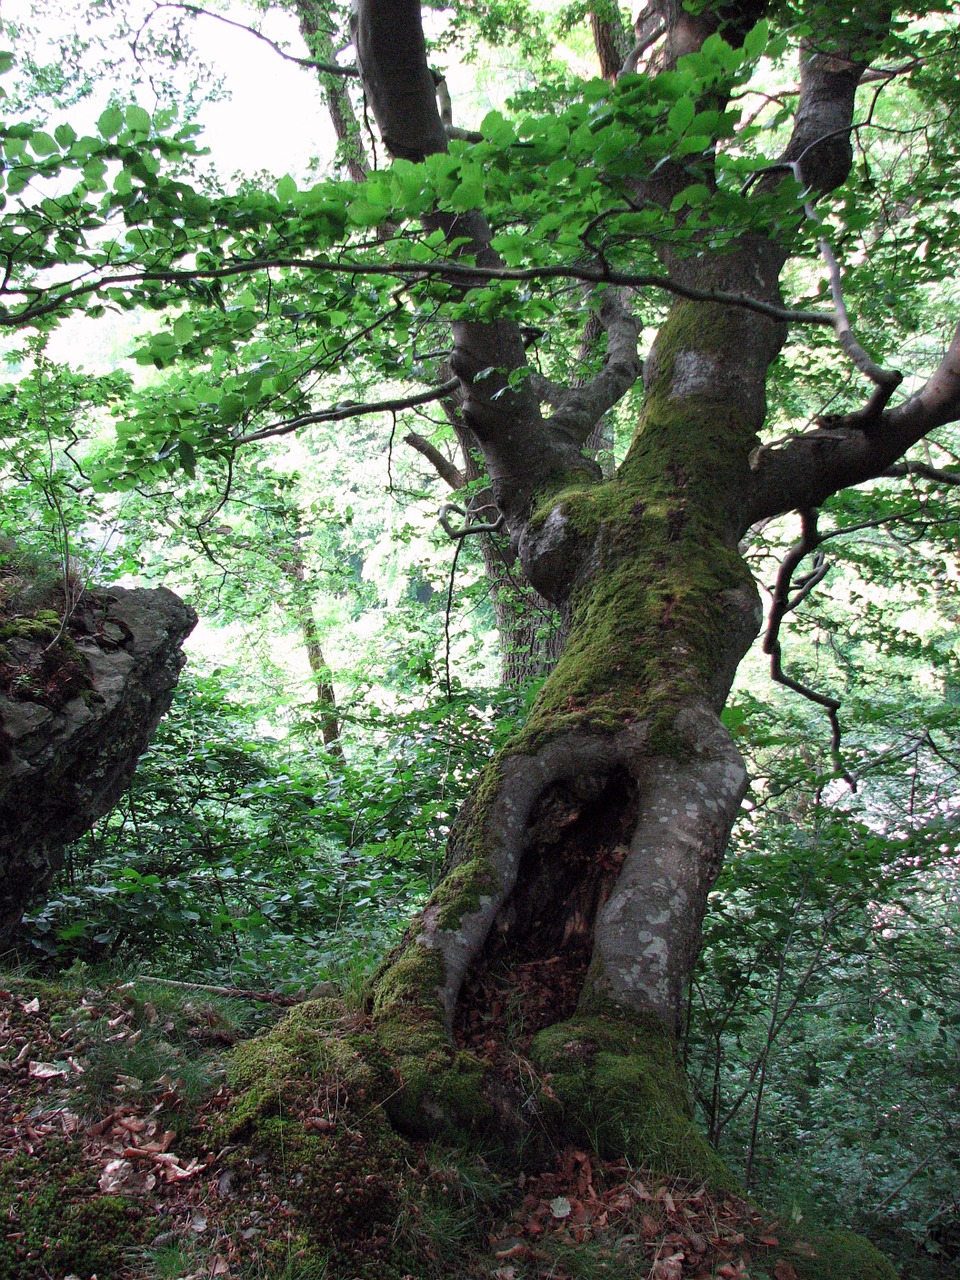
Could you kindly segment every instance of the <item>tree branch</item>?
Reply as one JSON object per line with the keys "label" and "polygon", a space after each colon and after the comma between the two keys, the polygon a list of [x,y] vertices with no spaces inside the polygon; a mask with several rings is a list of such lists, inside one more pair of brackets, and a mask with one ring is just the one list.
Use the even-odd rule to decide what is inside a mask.
{"label": "tree branch", "polygon": [[555,429],[563,431],[580,446],[584,444],[602,415],[620,400],[635,383],[641,374],[642,364],[637,351],[640,324],[617,290],[606,290],[599,311],[599,319],[607,335],[607,352],[603,369],[584,386],[571,389],[564,394],[549,424]]}
{"label": "tree branch", "polygon": [[375,402],[359,403],[345,402],[328,409],[307,413],[234,438],[230,443],[240,445],[291,434],[303,427],[323,422],[339,421],[376,413],[395,412],[441,399],[454,393],[459,387],[459,379],[452,378],[440,385],[422,393]]}
{"label": "tree branch", "polygon": [[908,476],[916,476],[934,483],[949,486],[960,486],[960,473],[943,470],[918,461],[913,461],[896,464],[882,473],[883,477],[896,478]]}
{"label": "tree branch", "polygon": [[172,9],[185,12],[195,17],[207,17],[233,28],[247,33],[264,43],[282,58],[303,68],[321,71],[326,74],[344,77],[359,77],[359,69],[355,66],[344,67],[336,63],[319,62],[309,58],[301,58],[288,53],[273,40],[249,25],[231,19],[223,15],[189,3],[173,3],[169,1],[155,4],[152,12],[143,23],[133,42],[135,46],[140,35],[154,15],[164,9]]}
{"label": "tree branch", "polygon": [[452,490],[456,491],[464,487],[467,482],[466,478],[459,468],[428,440],[418,433],[411,432],[404,436],[404,441],[428,460],[438,474]]}
{"label": "tree branch", "polygon": [[795,593],[791,595],[792,576],[802,560],[819,546],[821,540],[817,527],[817,513],[814,508],[801,511],[801,538],[791,546],[781,563],[775,586],[768,625],[763,644],[763,652],[770,656],[770,673],[772,679],[826,709],[831,728],[831,752],[836,770],[848,783],[852,790],[856,790],[855,780],[845,769],[840,755],[841,731],[837,712],[841,704],[838,699],[819,693],[789,676],[783,670],[779,630],[785,616],[797,606],[824,577],[828,567],[822,557],[811,574],[801,581]]}
{"label": "tree branch", "polygon": [[220,268],[179,270],[147,268],[109,273],[106,269],[94,279],[69,285],[49,298],[54,289],[22,289],[1,291],[13,297],[22,296],[48,297],[48,301],[27,302],[20,310],[0,309],[0,328],[14,328],[56,313],[69,303],[118,286],[144,284],[190,284],[197,281],[228,280],[270,269],[297,269],[319,274],[383,277],[392,276],[412,284],[429,279],[473,288],[487,281],[525,282],[555,280],[568,280],[588,284],[605,284],[633,288],[655,288],[685,300],[711,303],[745,309],[783,322],[835,326],[837,318],[834,311],[810,311],[780,306],[745,294],[722,290],[698,289],[656,273],[636,273],[583,265],[512,268],[501,266],[477,266],[451,262],[415,263],[372,263],[322,258],[272,257],[247,259]]}
{"label": "tree branch", "polygon": [[[503,527],[505,522],[503,514],[499,513],[496,520],[491,522],[483,522],[467,523],[458,528],[451,527],[448,518],[448,513],[452,512],[461,516],[467,521],[472,513],[455,504],[446,503],[441,506],[439,517],[439,522],[449,537],[454,540],[459,541],[470,535],[499,532]],[[486,504],[493,510],[497,509],[495,503]]]}
{"label": "tree branch", "polygon": [[899,405],[882,413],[872,430],[852,429],[860,427],[862,411],[844,417],[838,416],[816,430],[778,445],[758,448],[749,462],[756,477],[743,531],[759,520],[791,510],[820,506],[831,494],[882,476],[891,469],[908,450],[936,428],[960,419],[960,324],[943,359],[924,387]]}

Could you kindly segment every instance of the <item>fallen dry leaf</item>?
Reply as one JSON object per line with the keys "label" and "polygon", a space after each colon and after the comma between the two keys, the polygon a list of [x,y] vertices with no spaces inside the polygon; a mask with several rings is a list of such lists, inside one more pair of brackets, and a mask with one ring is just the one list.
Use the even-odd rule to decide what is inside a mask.
{"label": "fallen dry leaf", "polygon": [[30,1061],[28,1067],[28,1072],[30,1076],[38,1079],[48,1079],[67,1075],[67,1068],[58,1066],[56,1064],[36,1061]]}
{"label": "fallen dry leaf", "polygon": [[684,1254],[680,1253],[670,1257],[656,1261],[650,1273],[650,1280],[682,1280]]}
{"label": "fallen dry leaf", "polygon": [[105,1194],[112,1194],[133,1189],[136,1179],[133,1167],[129,1161],[121,1159],[108,1161],[98,1182],[99,1189]]}
{"label": "fallen dry leaf", "polygon": [[778,1260],[774,1268],[774,1274],[775,1280],[798,1280],[797,1274],[794,1268],[788,1262],[782,1260]]}
{"label": "fallen dry leaf", "polygon": [[506,1249],[498,1251],[495,1256],[499,1259],[509,1259],[529,1256],[531,1251],[525,1244],[519,1242]]}

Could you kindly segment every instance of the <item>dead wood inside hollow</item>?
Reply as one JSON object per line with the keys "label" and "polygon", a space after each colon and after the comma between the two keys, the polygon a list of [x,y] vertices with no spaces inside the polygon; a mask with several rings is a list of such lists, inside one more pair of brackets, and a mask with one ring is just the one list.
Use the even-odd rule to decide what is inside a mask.
{"label": "dead wood inside hollow", "polygon": [[532,812],[514,891],[500,911],[481,952],[468,971],[460,995],[454,1025],[456,1042],[485,1056],[495,1056],[508,1040],[523,1053],[538,1030],[570,1017],[576,1009],[592,955],[594,924],[614,885],[626,855],[638,812],[639,796],[636,781],[621,769],[607,774],[557,780],[544,790]]}

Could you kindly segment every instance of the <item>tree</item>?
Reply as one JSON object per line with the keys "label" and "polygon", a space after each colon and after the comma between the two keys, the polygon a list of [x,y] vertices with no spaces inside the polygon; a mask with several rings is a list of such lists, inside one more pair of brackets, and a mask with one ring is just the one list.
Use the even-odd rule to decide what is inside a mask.
{"label": "tree", "polygon": [[[762,5],[661,6],[660,92],[675,98],[666,115],[677,144],[648,169],[622,173],[623,213],[596,215],[613,245],[612,218],[657,221],[664,287],[676,295],[644,365],[644,401],[632,445],[612,480],[599,482],[579,449],[602,411],[622,396],[638,373],[635,324],[616,291],[607,288],[598,314],[607,331],[607,361],[591,385],[563,396],[552,418],[544,418],[516,325],[502,317],[485,322],[467,302],[452,323],[454,370],[465,419],[483,451],[497,501],[531,583],[571,612],[568,643],[525,728],[479,782],[453,833],[447,878],[380,984],[380,1013],[404,1023],[433,1016],[438,1047],[489,992],[480,974],[561,955],[568,971],[579,971],[565,1007],[542,1000],[552,1026],[538,1037],[540,1065],[559,1071],[562,1055],[604,1037],[625,1059],[652,1054],[651,1044],[676,1034],[710,888],[747,782],[738,752],[720,717],[737,665],[760,629],[759,597],[737,545],[755,523],[795,509],[803,514],[803,536],[791,556],[794,564],[818,547],[817,510],[838,490],[884,475],[913,444],[960,413],[957,336],[933,377],[904,402],[887,407],[901,378],[870,361],[852,334],[832,253],[823,241],[834,293],[834,311],[819,314],[876,388],[865,408],[822,420],[814,430],[773,445],[760,445],[769,370],[785,344],[789,323],[814,318],[791,313],[780,296],[782,275],[803,234],[802,222],[782,215],[781,190],[788,183],[799,214],[840,187],[850,173],[857,87],[895,29],[888,9],[867,4],[838,20],[821,7],[800,51],[800,85],[789,138],[777,161],[760,167],[746,185],[758,203],[773,202],[771,222],[696,214],[723,201],[725,190],[712,143],[731,107],[729,76],[764,9]],[[359,5],[356,32],[358,57],[379,130],[393,156],[418,162],[446,148],[415,5]],[[506,274],[480,214],[428,211],[423,224],[452,257],[470,255],[460,271],[465,287]],[[569,1101],[581,1123],[610,1106],[586,1066]],[[602,239],[592,265],[570,273],[597,283],[633,285],[638,279],[610,264]],[[781,614],[793,601],[787,571],[774,604]],[[644,100],[649,80],[624,90]]]}
{"label": "tree", "polygon": [[[141,423],[112,479],[229,456],[239,447],[314,424],[450,400],[482,459],[497,511],[477,536],[503,524],[528,582],[567,616],[567,645],[522,728],[480,776],[452,831],[445,877],[374,985],[375,1026],[400,1079],[384,1106],[404,1132],[493,1132],[517,1150],[544,1117],[569,1138],[690,1176],[723,1175],[688,1119],[674,1051],[708,897],[747,784],[745,768],[722,713],[738,664],[761,630],[760,594],[741,547],[751,528],[798,511],[802,530],[779,575],[766,643],[776,676],[826,708],[841,775],[836,701],[782,672],[778,625],[818,581],[818,567],[794,585],[794,571],[822,542],[818,513],[837,493],[884,477],[950,488],[957,475],[908,451],[960,417],[960,329],[941,352],[932,332],[909,396],[894,398],[904,376],[870,356],[849,319],[853,305],[878,350],[891,352],[943,278],[938,236],[948,245],[955,217],[951,61],[957,26],[934,5],[766,5],[760,0],[654,1],[643,12],[621,76],[611,16],[595,12],[610,84],[550,82],[530,92],[527,117],[486,116],[479,137],[450,142],[415,0],[358,0],[353,37],[367,101],[392,164],[353,188],[344,183],[205,195],[158,163],[190,144],[162,138],[133,108],[101,118],[99,140],[10,130],[25,170],[93,174],[69,195],[6,219],[6,325],[137,302],[188,310],[143,345],[142,358],[162,368],[218,347],[251,354],[247,369],[213,388],[200,372],[181,378],[177,407]],[[346,356],[389,379],[435,375],[427,390],[316,409],[293,370],[335,371]],[[808,428],[764,438],[768,398],[792,362],[813,379],[827,407]],[[615,474],[605,479],[583,448],[605,413],[634,391],[642,366],[643,395],[633,439]],[[603,333],[604,358],[583,385],[561,385],[550,362],[568,350],[550,331],[587,314]],[[525,1053],[540,1080],[534,1096],[504,1066],[507,992],[523,992]],[[923,147],[888,148],[886,137],[913,138],[903,118],[882,119],[884,92],[903,79],[926,115]],[[782,59],[795,53],[800,83],[757,97],[751,78],[761,56]],[[85,237],[84,216],[120,216],[125,234],[107,242]],[[23,261],[75,266],[71,279],[24,278]],[[790,305],[783,296],[813,293],[831,305]],[[832,239],[862,264],[840,270]],[[638,335],[656,327],[649,354],[640,362]],[[874,387],[861,404],[851,366]],[[882,283],[891,312],[877,308]]]}

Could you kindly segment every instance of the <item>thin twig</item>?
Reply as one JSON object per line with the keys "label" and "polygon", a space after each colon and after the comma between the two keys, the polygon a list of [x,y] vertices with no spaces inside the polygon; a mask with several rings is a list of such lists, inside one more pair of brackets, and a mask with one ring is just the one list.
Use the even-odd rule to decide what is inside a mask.
{"label": "thin twig", "polygon": [[787,613],[796,607],[814,585],[822,579],[826,571],[825,563],[821,563],[795,593],[791,594],[793,574],[803,559],[818,548],[822,539],[817,527],[817,512],[813,508],[801,511],[801,538],[793,544],[784,557],[777,575],[768,625],[763,644],[763,650],[770,658],[770,674],[772,679],[826,709],[831,728],[831,753],[835,768],[848,784],[852,791],[856,791],[856,781],[844,766],[840,753],[841,731],[838,715],[840,700],[818,692],[787,675],[782,668],[782,655],[779,633],[782,622]]}
{"label": "thin twig", "polygon": [[464,543],[462,539],[457,541],[451,566],[445,611],[444,626],[445,648],[444,654],[446,701],[452,701],[452,683],[450,659],[451,655],[451,641],[450,624],[455,577],[458,559]]}
{"label": "thin twig", "polygon": [[[468,535],[499,532],[503,527],[505,522],[504,514],[500,512],[496,520],[492,522],[485,522],[467,523],[459,528],[452,527],[447,518],[449,511],[458,514],[468,521],[469,513],[463,508],[453,503],[446,503],[441,506],[439,517],[439,522],[444,530],[451,539],[461,541]],[[493,503],[486,506],[496,509]]]}
{"label": "thin twig", "polygon": [[326,422],[338,421],[375,413],[394,412],[441,399],[457,390],[460,385],[459,379],[453,378],[428,391],[382,401],[361,403],[343,402],[327,409],[301,415],[235,438],[231,443],[239,445],[290,434],[305,426]]}

